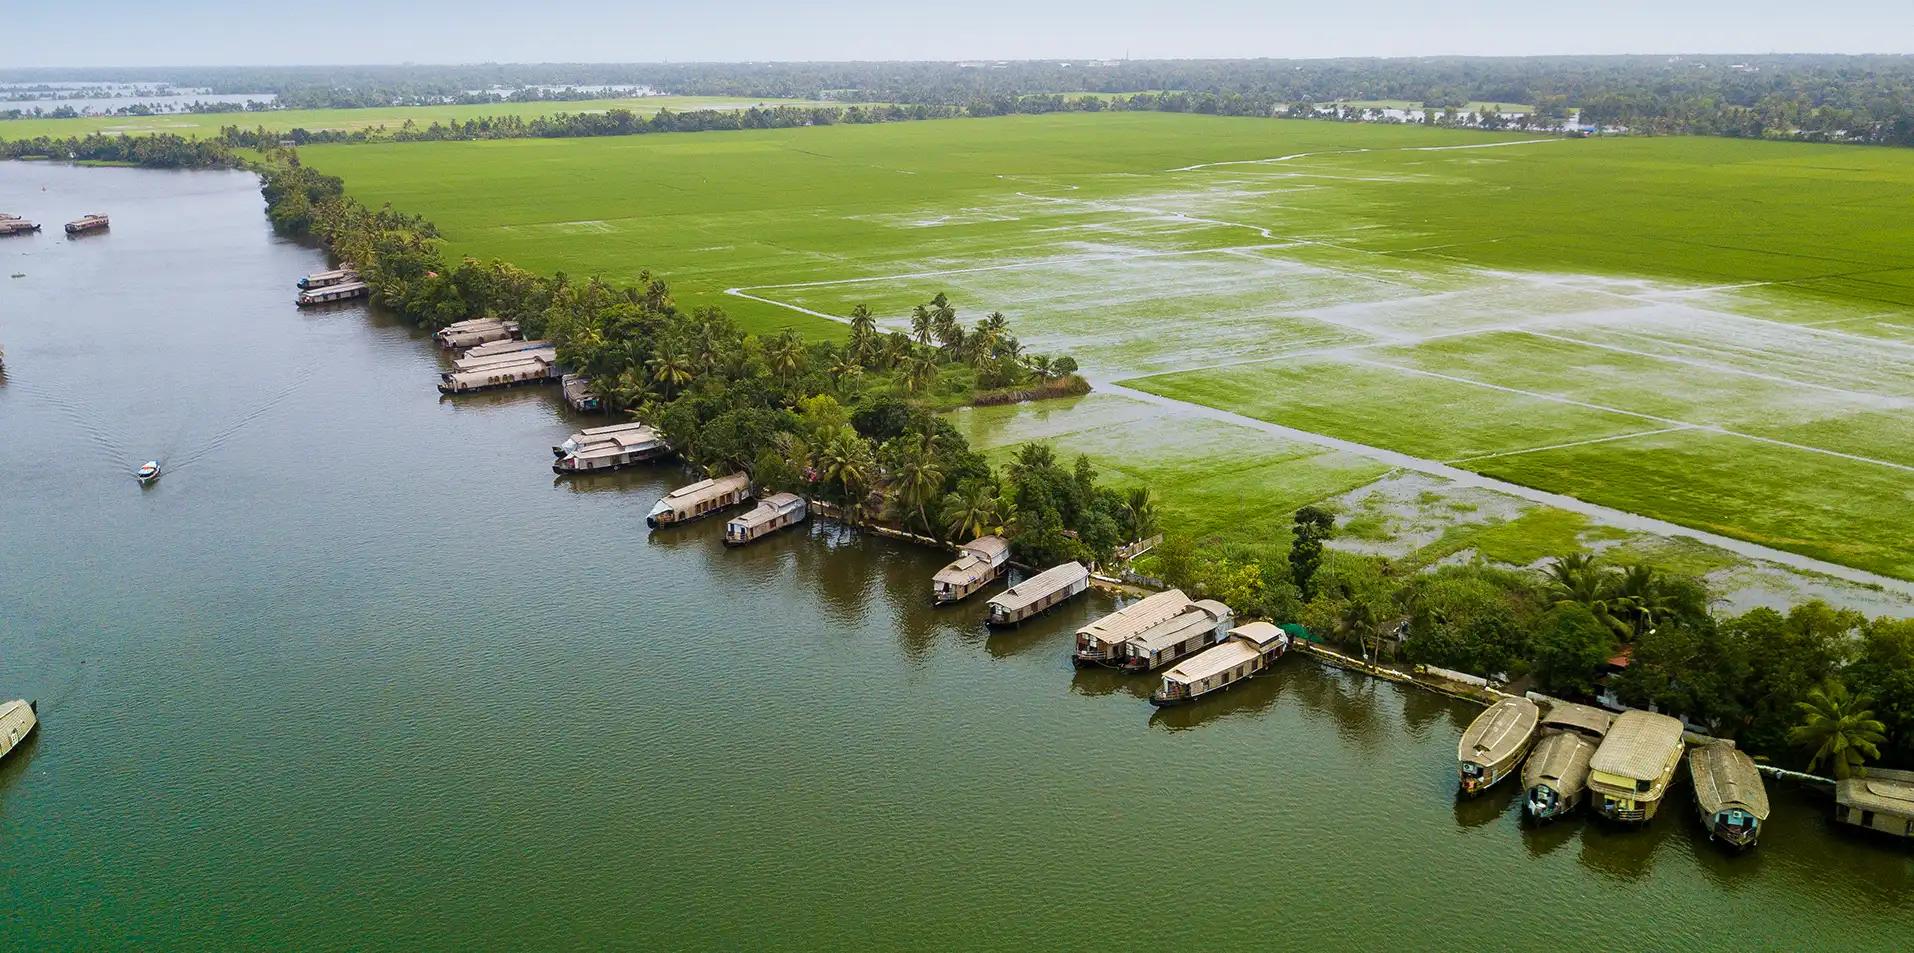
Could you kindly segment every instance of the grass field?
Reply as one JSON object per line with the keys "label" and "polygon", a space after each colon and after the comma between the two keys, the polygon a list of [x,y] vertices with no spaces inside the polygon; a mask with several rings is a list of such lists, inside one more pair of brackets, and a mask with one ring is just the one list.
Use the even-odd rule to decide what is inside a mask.
{"label": "grass field", "polygon": [[[1121,113],[588,140],[313,147],[303,154],[364,200],[419,212],[438,223],[455,253],[504,258],[528,267],[629,278],[645,267],[667,275],[684,304],[721,304],[752,327],[839,333],[824,318],[867,302],[890,323],[936,291],[947,291],[968,319],[1001,309],[1031,349],[1075,353],[1092,378],[1432,460],[1860,568],[1914,579],[1914,157],[1911,151],[1691,138],[1572,140],[1397,126]],[[1308,463],[1234,433],[1122,415],[1096,404],[1069,414],[1060,441],[1190,502],[1172,504],[1182,520],[1258,533],[1298,498],[1346,492],[1363,469]],[[1483,545],[1520,555],[1575,534],[1538,516]],[[1247,447],[1241,468],[1189,444]],[[999,431],[1018,429],[1027,409],[1002,411]]]}
{"label": "grass field", "polygon": [[516,116],[527,119],[564,113],[602,112],[619,107],[647,117],[665,109],[682,112],[704,109],[740,109],[755,105],[812,105],[798,100],[762,100],[732,97],[653,96],[564,102],[526,102],[467,105],[403,106],[347,109],[274,110],[259,112],[155,115],[143,117],[119,116],[0,120],[0,139],[79,136],[94,132],[132,134],[167,133],[190,137],[216,135],[222,127],[237,125],[246,129],[262,127],[279,133],[295,129],[352,131],[381,127],[396,130],[409,120],[419,127],[491,117]]}

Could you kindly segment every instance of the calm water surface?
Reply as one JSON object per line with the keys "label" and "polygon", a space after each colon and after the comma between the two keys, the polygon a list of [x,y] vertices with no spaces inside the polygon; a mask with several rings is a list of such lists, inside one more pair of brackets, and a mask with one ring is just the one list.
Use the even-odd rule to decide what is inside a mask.
{"label": "calm water surface", "polygon": [[[1908,949],[1914,946],[1914,860],[1908,852],[1831,831],[1824,806],[1784,789],[1759,851],[1729,859],[1699,838],[1685,790],[1653,829],[1624,835],[1576,823],[1525,833],[1510,790],[1460,805],[1453,798],[1453,746],[1471,708],[1287,659],[1274,677],[1194,708],[1153,715],[1144,680],[1070,669],[1067,632],[1113,605],[1096,595],[1015,633],[986,637],[975,605],[932,610],[925,590],[941,556],[814,523],[737,552],[723,549],[715,522],[649,534],[643,512],[683,475],[668,466],[570,483],[553,480],[547,448],[578,425],[548,389],[446,401],[432,389],[440,358],[416,331],[355,306],[302,314],[291,305],[293,279],[324,264],[315,251],[271,236],[251,176],[0,163],[0,207],[50,224],[43,235],[0,240],[0,697],[38,697],[44,730],[0,770],[0,948],[764,948],[1107,949],[1174,944],[1206,949],[1602,948],[1631,950]],[[57,225],[94,209],[114,216],[110,233],[70,241]],[[153,455],[169,466],[159,484],[142,490],[129,471]]]}

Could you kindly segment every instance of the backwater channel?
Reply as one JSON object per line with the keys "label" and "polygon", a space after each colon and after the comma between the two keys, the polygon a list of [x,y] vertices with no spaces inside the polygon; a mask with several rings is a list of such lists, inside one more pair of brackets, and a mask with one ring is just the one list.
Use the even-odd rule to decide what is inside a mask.
{"label": "backwater channel", "polygon": [[[1826,803],[1783,786],[1759,849],[1730,858],[1702,837],[1684,781],[1652,828],[1622,833],[1580,821],[1524,830],[1511,787],[1467,803],[1454,798],[1454,743],[1476,708],[1449,699],[1285,658],[1274,676],[1187,709],[1155,713],[1146,678],[1072,671],[1068,633],[1115,605],[1096,593],[1016,631],[986,635],[979,602],[932,609],[926,587],[945,555],[845,530],[826,520],[729,552],[714,521],[649,533],[643,513],[685,474],[667,465],[587,479],[554,479],[548,448],[583,424],[546,388],[444,400],[432,388],[442,359],[420,331],[356,304],[302,313],[292,305],[294,278],[326,266],[318,251],[272,235],[251,174],[0,163],[0,209],[40,219],[47,232],[0,240],[0,698],[38,698],[43,730],[0,769],[0,949],[210,948],[1101,949],[1168,945],[1228,949],[1914,949],[1914,853],[1832,828]],[[91,210],[113,215],[109,233],[68,240],[58,225]],[[168,472],[143,489],[130,470],[158,455]]]}

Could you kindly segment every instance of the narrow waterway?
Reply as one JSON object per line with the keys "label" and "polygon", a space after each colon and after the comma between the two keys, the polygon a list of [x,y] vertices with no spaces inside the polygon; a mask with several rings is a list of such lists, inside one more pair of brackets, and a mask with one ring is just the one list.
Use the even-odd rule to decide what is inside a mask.
{"label": "narrow waterway", "polygon": [[[1512,789],[1462,804],[1452,796],[1455,741],[1473,708],[1286,658],[1275,676],[1192,708],[1154,714],[1142,679],[1071,670],[1067,633],[1113,605],[1095,594],[1018,631],[986,636],[977,604],[931,609],[926,586],[942,555],[814,523],[733,552],[712,522],[650,534],[643,512],[683,475],[665,466],[570,482],[552,477],[547,448],[580,424],[548,389],[448,400],[432,389],[440,358],[418,332],[355,305],[302,313],[291,305],[295,277],[324,266],[318,252],[271,236],[252,176],[0,163],[0,209],[41,219],[49,231],[0,243],[0,698],[38,697],[43,730],[0,769],[0,948],[596,949],[1312,949],[1511,948],[1904,950],[1914,946],[1914,854],[1832,829],[1825,805],[1784,788],[1759,850],[1728,858],[1699,837],[1684,784],[1653,828],[1623,834],[1576,822],[1528,832],[1517,823]],[[90,210],[113,215],[110,233],[69,240],[57,225]],[[168,473],[143,490],[130,469],[157,455]]]}

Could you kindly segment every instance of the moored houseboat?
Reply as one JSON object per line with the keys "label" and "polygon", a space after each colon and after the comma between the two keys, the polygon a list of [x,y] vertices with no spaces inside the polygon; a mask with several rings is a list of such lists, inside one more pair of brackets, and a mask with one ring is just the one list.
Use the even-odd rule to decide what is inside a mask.
{"label": "moored houseboat", "polygon": [[453,360],[453,372],[467,371],[536,359],[552,364],[556,364],[556,348],[550,345],[514,351],[460,357]]}
{"label": "moored houseboat", "polygon": [[1174,666],[1163,674],[1161,686],[1151,695],[1151,704],[1161,707],[1187,703],[1205,695],[1227,689],[1266,671],[1273,662],[1285,653],[1290,643],[1290,635],[1270,622],[1254,621],[1231,629],[1222,643]]}
{"label": "moored houseboat", "polygon": [[1497,701],[1474,719],[1463,734],[1458,744],[1459,784],[1461,793],[1467,796],[1479,794],[1514,774],[1523,757],[1529,752],[1540,717],[1540,708],[1527,698],[1509,697]]}
{"label": "moored houseboat", "polygon": [[296,282],[296,286],[303,290],[324,287],[359,280],[358,272],[350,268],[342,268],[333,270],[316,272],[303,276]]}
{"label": "moored houseboat", "polygon": [[79,234],[107,229],[110,224],[109,216],[101,213],[90,213],[65,225],[66,234]]}
{"label": "moored houseboat", "polygon": [[302,291],[298,295],[295,300],[296,304],[303,307],[330,303],[363,297],[369,295],[369,286],[362,282],[350,281]]}
{"label": "moored houseboat", "polygon": [[941,604],[959,601],[973,594],[1000,576],[1008,561],[1009,551],[1008,543],[1000,537],[987,535],[973,540],[962,547],[957,558],[938,571],[933,577],[932,594],[934,603]]}
{"label": "moored houseboat", "polygon": [[1148,595],[1092,622],[1077,631],[1071,660],[1078,666],[1103,665],[1114,667],[1120,662],[1123,643],[1139,632],[1177,616],[1194,603],[1181,589],[1174,589]]}
{"label": "moored houseboat", "polygon": [[468,370],[443,373],[437,389],[443,394],[450,395],[555,381],[559,375],[558,367],[547,357],[535,357],[503,363],[485,365]]}
{"label": "moored houseboat", "polygon": [[653,528],[691,521],[743,502],[751,496],[749,477],[741,472],[726,476],[704,480],[675,490],[656,503],[646,518],[647,524]]}
{"label": "moored houseboat", "polygon": [[591,413],[602,411],[603,407],[600,397],[592,390],[590,377],[575,373],[566,373],[561,379],[561,393],[564,400],[576,411]]}
{"label": "moored houseboat", "polygon": [[1525,816],[1534,821],[1547,822],[1570,813],[1586,799],[1589,762],[1612,721],[1611,713],[1590,706],[1564,702],[1552,702],[1540,722],[1540,735],[1522,768]]}
{"label": "moored houseboat", "polygon": [[795,493],[779,492],[762,499],[752,509],[728,521],[725,528],[724,541],[727,546],[738,546],[754,541],[781,529],[796,525],[806,518],[808,511],[805,499]]}
{"label": "moored houseboat", "polygon": [[1639,710],[1628,710],[1616,717],[1590,762],[1588,781],[1591,803],[1602,818],[1623,823],[1644,824],[1653,819],[1679,766],[1684,748],[1682,722],[1666,715]]}
{"label": "moored houseboat", "polygon": [[1836,808],[1835,817],[1838,822],[1904,838],[1914,838],[1914,771],[1870,767],[1865,769],[1865,774],[1837,781],[1835,793]]}
{"label": "moored houseboat", "polygon": [[37,223],[17,216],[0,213],[0,236],[30,234],[41,231],[41,226]]}
{"label": "moored houseboat", "polygon": [[1035,616],[1087,590],[1089,582],[1089,570],[1080,563],[1074,561],[1049,568],[1007,589],[987,602],[986,624],[995,627],[1015,625]]}
{"label": "moored houseboat", "polygon": [[546,350],[555,350],[556,346],[552,341],[539,339],[531,340],[505,339],[475,346],[464,350],[457,355],[461,359],[471,359],[529,351]]}
{"label": "moored houseboat", "polygon": [[1751,757],[1730,743],[1699,744],[1688,752],[1687,762],[1700,818],[1713,839],[1739,851],[1754,846],[1770,813],[1769,798],[1757,766]]}
{"label": "moored houseboat", "polygon": [[615,469],[659,458],[669,453],[669,447],[657,431],[645,424],[634,422],[584,430],[575,434],[553,449],[557,457],[553,465],[553,471],[562,474],[592,472]]}
{"label": "moored houseboat", "polygon": [[4,758],[30,736],[37,726],[37,703],[24,700],[0,702],[0,760]]}
{"label": "moored houseboat", "polygon": [[488,318],[478,318],[455,322],[435,332],[435,340],[444,349],[466,349],[493,342],[514,339],[521,335],[517,323]]}
{"label": "moored houseboat", "polygon": [[1196,600],[1175,615],[1140,630],[1119,645],[1116,666],[1127,671],[1151,671],[1176,662],[1221,643],[1234,623],[1233,609],[1217,600]]}

